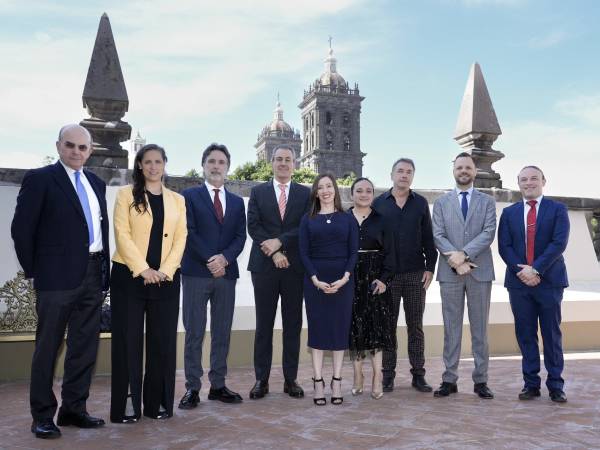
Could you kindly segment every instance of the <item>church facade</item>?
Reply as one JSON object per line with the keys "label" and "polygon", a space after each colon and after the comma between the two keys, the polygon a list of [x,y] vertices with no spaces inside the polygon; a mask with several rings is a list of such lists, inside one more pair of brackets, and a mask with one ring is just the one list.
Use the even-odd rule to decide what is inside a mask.
{"label": "church facade", "polygon": [[331,47],[325,61],[325,71],[304,92],[300,105],[302,125],[302,134],[293,131],[292,127],[283,120],[283,111],[278,101],[273,121],[262,129],[255,146],[257,153],[257,159],[270,160],[273,149],[282,144],[288,145],[296,151],[297,166],[309,168],[318,173],[331,172],[338,178],[350,175],[362,176],[363,159],[366,154],[361,151],[360,142],[360,120],[362,96],[356,83],[352,89],[337,70],[337,62]]}

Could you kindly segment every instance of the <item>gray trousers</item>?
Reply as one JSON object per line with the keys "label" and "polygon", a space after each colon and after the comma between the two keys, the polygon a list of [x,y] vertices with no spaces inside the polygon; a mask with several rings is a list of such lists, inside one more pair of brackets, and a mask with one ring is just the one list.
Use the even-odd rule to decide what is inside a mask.
{"label": "gray trousers", "polygon": [[210,300],[211,312],[211,346],[209,380],[212,388],[218,389],[224,386],[227,372],[227,359],[230,343],[230,338],[235,302],[235,290],[236,280],[222,278],[205,278],[189,276],[182,276],[183,296],[183,321],[186,332],[185,338],[184,359],[186,383],[186,389],[200,390],[203,372],[202,363],[202,346],[206,328],[207,314],[207,304]]}
{"label": "gray trousers", "polygon": [[472,350],[475,365],[472,375],[474,383],[487,383],[488,375],[489,352],[488,347],[487,332],[492,284],[491,281],[480,282],[468,275],[461,277],[457,282],[440,282],[444,328],[444,339],[443,360],[446,368],[441,379],[445,382],[456,383],[458,376],[458,368],[461,351],[461,345],[465,298],[466,294],[471,336]]}

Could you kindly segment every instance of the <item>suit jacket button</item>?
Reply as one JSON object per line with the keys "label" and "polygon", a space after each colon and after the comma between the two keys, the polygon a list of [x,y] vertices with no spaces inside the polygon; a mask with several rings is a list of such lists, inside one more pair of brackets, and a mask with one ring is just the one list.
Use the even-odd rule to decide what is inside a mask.
{"label": "suit jacket button", "polygon": [[168,237],[168,233],[166,233],[165,232],[164,237]]}

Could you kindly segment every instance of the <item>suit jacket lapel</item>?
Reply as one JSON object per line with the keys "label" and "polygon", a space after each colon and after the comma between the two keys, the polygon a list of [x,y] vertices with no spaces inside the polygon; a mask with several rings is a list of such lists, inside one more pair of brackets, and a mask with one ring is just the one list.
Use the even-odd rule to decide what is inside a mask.
{"label": "suit jacket lapel", "polygon": [[85,218],[84,214],[79,198],[71,181],[66,171],[62,165],[60,161],[54,165],[54,176],[56,181],[59,186],[64,192],[80,215]]}
{"label": "suit jacket lapel", "polygon": [[549,203],[544,196],[541,201],[537,212],[536,223],[536,237],[537,237],[540,227],[540,226],[543,222],[545,216],[547,212],[549,204]]}
{"label": "suit jacket lapel", "polygon": [[[279,207],[276,194],[275,193],[276,180],[272,179],[268,186],[269,188],[269,192],[267,196],[267,197],[272,204],[272,206],[275,210],[277,217],[283,222],[279,211]],[[289,204],[289,197],[287,200],[286,209],[286,214],[287,212],[287,204]],[[291,196],[291,184],[290,186],[290,198]],[[284,217],[285,219],[285,215],[284,213]]]}
{"label": "suit jacket lapel", "polygon": [[[465,222],[465,224],[469,222],[469,221],[473,215],[479,203],[480,199],[480,193],[475,189],[473,189],[471,196],[471,197],[468,208],[467,216]],[[462,213],[461,211],[461,215],[462,217]]]}
{"label": "suit jacket lapel", "polygon": [[207,185],[203,184],[203,185],[199,187],[199,191],[200,197],[205,204],[207,208],[211,211],[215,219],[218,223],[218,220],[214,206],[214,204],[208,191]]}
{"label": "suit jacket lapel", "polygon": [[451,189],[453,190],[449,193],[449,201],[451,202],[452,208],[455,212],[460,221],[463,225],[465,224],[465,220],[462,213],[459,202],[457,194],[455,189]]}
{"label": "suit jacket lapel", "polygon": [[522,200],[517,204],[516,213],[517,217],[516,218],[518,226],[519,233],[518,235],[520,239],[521,244],[521,250],[523,255],[526,255],[526,244],[525,233],[524,210],[524,206]]}
{"label": "suit jacket lapel", "polygon": [[101,214],[104,218],[105,209],[104,206],[105,202],[102,201],[102,194],[99,190],[94,178],[91,176],[89,176],[90,172],[86,169],[82,169],[85,174],[88,181],[92,188],[100,206]]}

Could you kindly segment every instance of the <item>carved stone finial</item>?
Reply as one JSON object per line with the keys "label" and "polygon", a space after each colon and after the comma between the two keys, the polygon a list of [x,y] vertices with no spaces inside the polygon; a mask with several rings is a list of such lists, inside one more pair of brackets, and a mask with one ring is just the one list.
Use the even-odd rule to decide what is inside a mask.
{"label": "carved stone finial", "polygon": [[492,164],[504,157],[503,153],[493,149],[492,145],[500,134],[502,134],[492,103],[479,63],[474,63],[471,68],[458,117],[454,139],[467,151],[473,156],[477,169],[474,186],[487,188],[492,187],[502,188],[501,176],[492,169]]}
{"label": "carved stone finial", "polygon": [[80,124],[90,131],[94,142],[94,152],[85,165],[95,167],[101,167],[128,168],[128,152],[121,147],[120,142],[127,140],[131,137],[131,127],[128,123],[121,120],[127,111],[129,105],[127,93],[115,43],[108,16],[104,13],[101,17],[82,97],[83,104],[91,117],[83,120]]}

